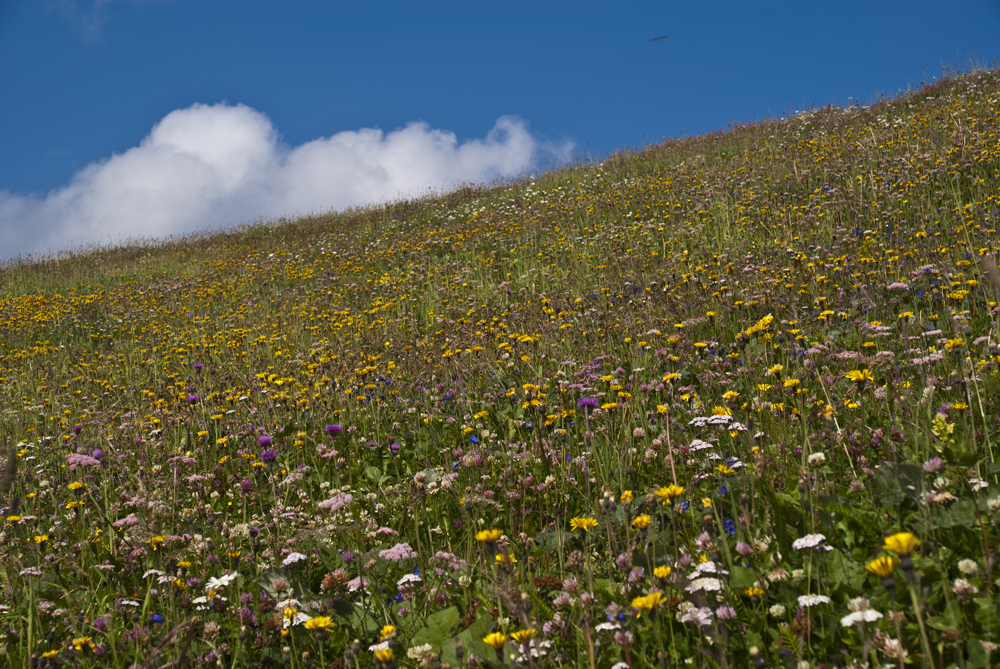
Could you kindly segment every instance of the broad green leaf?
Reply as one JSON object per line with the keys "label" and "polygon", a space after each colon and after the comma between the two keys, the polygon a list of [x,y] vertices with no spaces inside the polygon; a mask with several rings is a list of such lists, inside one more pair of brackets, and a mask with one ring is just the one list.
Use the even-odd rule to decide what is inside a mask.
{"label": "broad green leaf", "polygon": [[435,613],[427,618],[425,627],[417,631],[412,640],[411,645],[416,646],[429,644],[435,652],[440,653],[445,640],[451,638],[451,631],[458,623],[460,619],[459,611],[456,605]]}

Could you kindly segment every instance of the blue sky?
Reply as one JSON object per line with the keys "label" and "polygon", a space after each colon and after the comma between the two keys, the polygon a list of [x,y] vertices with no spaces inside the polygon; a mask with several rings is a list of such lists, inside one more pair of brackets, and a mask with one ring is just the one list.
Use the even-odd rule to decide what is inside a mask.
{"label": "blue sky", "polygon": [[731,122],[777,117],[815,105],[865,103],[940,76],[942,62],[961,66],[971,55],[988,62],[1000,60],[1000,2],[840,2],[480,2],[265,2],[250,0],[2,0],[0,12],[0,258],[136,236],[159,236],[424,192],[466,180],[487,180],[539,167],[554,155],[597,154],[726,127]]}

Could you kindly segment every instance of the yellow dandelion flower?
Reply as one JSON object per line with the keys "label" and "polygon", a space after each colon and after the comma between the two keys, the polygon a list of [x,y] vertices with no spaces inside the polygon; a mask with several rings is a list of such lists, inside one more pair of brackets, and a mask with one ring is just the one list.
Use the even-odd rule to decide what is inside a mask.
{"label": "yellow dandelion flower", "polygon": [[893,556],[881,556],[866,564],[866,569],[872,573],[882,578],[886,578],[892,575],[899,560]]}
{"label": "yellow dandelion flower", "polygon": [[494,632],[483,638],[483,642],[498,651],[503,647],[506,642],[506,638],[505,635],[499,632]]}
{"label": "yellow dandelion flower", "polygon": [[885,538],[884,549],[888,549],[900,555],[907,555],[920,546],[920,541],[914,534],[907,532],[900,532]]}
{"label": "yellow dandelion flower", "polygon": [[584,518],[580,517],[577,517],[570,520],[571,531],[575,531],[580,530],[584,532],[589,532],[589,530],[597,526],[598,522],[595,518],[589,517]]}

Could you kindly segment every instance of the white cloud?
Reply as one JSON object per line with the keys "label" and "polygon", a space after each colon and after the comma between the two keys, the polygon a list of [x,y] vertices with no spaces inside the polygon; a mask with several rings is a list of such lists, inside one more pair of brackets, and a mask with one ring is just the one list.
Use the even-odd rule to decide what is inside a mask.
{"label": "white cloud", "polygon": [[137,147],[90,165],[73,176],[70,183],[43,196],[23,196],[0,189],[0,247],[5,258],[28,253],[50,253],[69,248],[141,238],[160,237],[222,227],[265,218],[318,212],[413,196],[469,182],[481,182],[522,173],[547,154],[566,159],[573,145],[551,146],[533,138],[522,119],[501,116],[485,138],[459,143],[454,134],[417,122],[387,133],[373,128],[342,132],[292,148],[282,144],[274,127],[264,115],[244,105],[195,105],[166,115]]}

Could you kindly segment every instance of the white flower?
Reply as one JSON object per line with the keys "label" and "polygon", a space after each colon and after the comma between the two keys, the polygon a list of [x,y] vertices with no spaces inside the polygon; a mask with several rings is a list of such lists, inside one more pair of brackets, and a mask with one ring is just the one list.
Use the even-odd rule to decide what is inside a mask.
{"label": "white flower", "polygon": [[775,604],[769,608],[769,613],[774,617],[781,617],[785,615],[786,609],[783,605],[779,604]]}
{"label": "white flower", "polygon": [[706,626],[711,624],[712,618],[712,610],[706,607],[699,608],[691,608],[679,618],[679,622],[686,623],[693,623],[700,626]]}
{"label": "white flower", "polygon": [[867,609],[869,604],[869,599],[862,597],[858,597],[850,600],[848,604],[848,607],[851,612],[863,611]]}
{"label": "white flower", "polygon": [[413,646],[407,650],[407,655],[408,659],[418,660],[422,659],[425,654],[433,653],[433,647],[429,644],[425,644],[418,646]]}
{"label": "white flower", "polygon": [[979,590],[976,586],[967,580],[962,578],[954,580],[953,591],[960,596],[966,596],[978,594]]}
{"label": "white flower", "polygon": [[281,563],[282,567],[287,567],[295,563],[305,559],[308,557],[306,555],[296,552],[291,552]]}
{"label": "white flower", "polygon": [[826,462],[826,458],[825,454],[821,452],[811,454],[808,458],[808,465],[812,467],[818,467],[822,465]]}
{"label": "white flower", "polygon": [[795,540],[792,545],[793,549],[798,550],[802,550],[808,548],[813,548],[821,544],[826,538],[824,534],[809,534]]}
{"label": "white flower", "polygon": [[213,591],[218,590],[228,585],[240,577],[237,572],[231,572],[219,577],[210,578],[206,585],[206,590],[211,590]]}
{"label": "white flower", "polygon": [[822,595],[803,595],[798,597],[798,602],[800,607],[808,608],[815,605],[827,603],[831,601],[829,597]]}
{"label": "white flower", "polygon": [[163,571],[156,569],[149,569],[143,574],[143,578],[146,578],[151,575],[163,575],[164,573]]}
{"label": "white flower", "polygon": [[958,567],[959,571],[966,575],[975,575],[978,571],[978,564],[974,560],[968,559],[963,559],[958,562]]}
{"label": "white flower", "polygon": [[696,592],[701,590],[708,591],[716,591],[721,590],[722,586],[721,580],[709,577],[702,577],[692,581],[684,588],[689,592]]}
{"label": "white flower", "polygon": [[865,610],[858,610],[840,619],[841,625],[845,627],[851,627],[862,622],[875,622],[883,617],[881,613],[874,610],[867,609]]}
{"label": "white flower", "polygon": [[615,630],[620,629],[620,624],[616,621],[612,622],[606,622],[598,624],[595,628],[596,631],[611,631]]}
{"label": "white flower", "polygon": [[397,586],[403,586],[408,584],[421,582],[422,580],[420,576],[415,574],[410,573],[405,575],[397,581]]}

